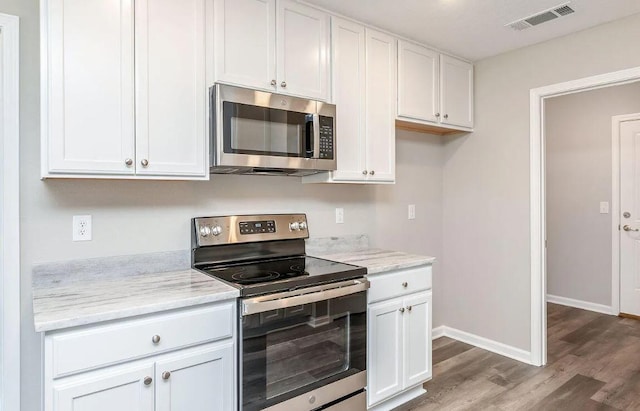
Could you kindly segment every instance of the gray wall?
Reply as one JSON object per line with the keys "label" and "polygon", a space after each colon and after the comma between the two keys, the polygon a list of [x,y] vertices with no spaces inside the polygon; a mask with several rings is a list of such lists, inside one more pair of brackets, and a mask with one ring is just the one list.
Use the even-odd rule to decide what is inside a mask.
{"label": "gray wall", "polygon": [[[441,257],[442,168],[441,159],[444,147],[436,137],[406,132],[398,132],[397,163],[398,183],[393,186],[335,185],[303,185],[298,178],[231,176],[214,176],[210,182],[166,182],[154,181],[40,180],[39,87],[39,19],[38,0],[1,0],[0,12],[17,15],[21,18],[20,90],[21,140],[21,237],[22,377],[22,410],[39,410],[41,383],[41,356],[40,337],[33,330],[31,298],[31,269],[33,265],[51,261],[185,249],[189,248],[189,220],[192,216],[219,213],[234,213],[303,211],[308,214],[311,236],[318,237],[333,235],[367,233],[375,245]],[[93,241],[71,243],[71,221],[73,214],[93,214]],[[375,228],[379,220],[391,227],[403,227],[403,235],[391,241]],[[416,204],[417,216],[415,225],[407,224],[407,201]],[[334,207],[345,207],[345,224],[335,225]],[[435,323],[440,323],[439,297],[435,297]],[[381,208],[376,204],[379,199],[384,200]],[[437,266],[434,270],[436,278],[439,273]]]}
{"label": "gray wall", "polygon": [[545,107],[546,147],[546,188],[547,236],[547,294],[608,306],[611,306],[612,288],[611,255],[611,227],[614,210],[607,214],[599,214],[599,202],[612,202],[612,149],[611,116],[640,112],[640,82],[595,90],[552,98],[547,101]]}
{"label": "gray wall", "polygon": [[525,350],[530,350],[530,282],[529,99],[530,89],[623,69],[640,66],[640,14],[554,40],[479,61],[475,67],[475,132],[468,137],[447,143],[444,173],[444,212],[443,250],[444,292],[442,310],[446,325]]}

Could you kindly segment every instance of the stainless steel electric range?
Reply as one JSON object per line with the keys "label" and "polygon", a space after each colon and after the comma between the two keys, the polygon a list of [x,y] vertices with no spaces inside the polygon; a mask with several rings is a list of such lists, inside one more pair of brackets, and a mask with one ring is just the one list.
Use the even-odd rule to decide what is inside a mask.
{"label": "stainless steel electric range", "polygon": [[276,215],[248,215],[193,218],[192,223],[192,266],[239,289],[238,347],[239,361],[239,409],[244,411],[263,410],[345,410],[354,411],[366,409],[366,292],[370,284],[364,277],[367,268],[306,256],[304,239],[309,238],[305,214],[280,214]]}

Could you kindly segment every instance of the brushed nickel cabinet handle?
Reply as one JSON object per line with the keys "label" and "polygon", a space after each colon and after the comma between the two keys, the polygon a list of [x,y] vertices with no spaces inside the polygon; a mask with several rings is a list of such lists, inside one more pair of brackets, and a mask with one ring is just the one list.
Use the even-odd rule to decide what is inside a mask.
{"label": "brushed nickel cabinet handle", "polygon": [[412,306],[408,306],[407,309],[410,313],[412,309]]}
{"label": "brushed nickel cabinet handle", "polygon": [[152,341],[154,344],[158,344],[160,342],[161,338],[159,335],[155,335],[152,337]]}
{"label": "brushed nickel cabinet handle", "polygon": [[408,282],[403,282],[402,285],[404,288],[408,287]]}
{"label": "brushed nickel cabinet handle", "polygon": [[404,313],[405,312],[405,308],[403,307],[399,309],[400,313]]}
{"label": "brushed nickel cabinet handle", "polygon": [[169,371],[166,371],[162,373],[162,377],[164,380],[168,380],[170,378],[171,374]]}
{"label": "brushed nickel cabinet handle", "polygon": [[143,167],[147,167],[149,165],[149,161],[147,159],[143,159],[141,160],[141,164]]}
{"label": "brushed nickel cabinet handle", "polygon": [[131,158],[127,158],[126,160],[125,158],[125,162],[126,166],[130,166],[133,165],[133,160]]}
{"label": "brushed nickel cabinet handle", "polygon": [[153,381],[151,377],[147,376],[148,377],[145,377],[143,381],[144,385],[149,386],[152,382]]}

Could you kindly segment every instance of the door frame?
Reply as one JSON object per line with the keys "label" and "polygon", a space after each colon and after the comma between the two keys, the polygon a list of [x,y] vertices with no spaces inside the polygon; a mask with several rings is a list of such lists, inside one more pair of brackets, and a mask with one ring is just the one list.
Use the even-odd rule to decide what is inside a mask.
{"label": "door frame", "polygon": [[620,284],[621,280],[620,265],[620,237],[621,233],[620,228],[621,220],[620,211],[620,181],[621,177],[620,146],[620,132],[621,122],[640,120],[640,113],[635,113],[631,114],[612,116],[612,205],[611,210],[616,213],[612,217],[612,315],[620,315]]}
{"label": "door frame", "polygon": [[0,188],[0,233],[2,240],[0,246],[0,294],[2,301],[0,308],[0,410],[20,410],[20,260],[19,215],[19,20],[17,16],[0,14],[0,28],[2,39],[0,62],[3,66],[2,73],[2,130],[0,134],[0,162],[3,170],[12,170],[8,173],[2,173]]}
{"label": "door frame", "polygon": [[546,191],[545,174],[545,145],[544,116],[545,100],[549,98],[606,87],[640,81],[640,67],[633,68],[545,86],[530,90],[530,255],[531,305],[530,332],[531,364],[541,366],[547,363],[546,312],[546,254],[545,249],[546,227],[545,195]]}

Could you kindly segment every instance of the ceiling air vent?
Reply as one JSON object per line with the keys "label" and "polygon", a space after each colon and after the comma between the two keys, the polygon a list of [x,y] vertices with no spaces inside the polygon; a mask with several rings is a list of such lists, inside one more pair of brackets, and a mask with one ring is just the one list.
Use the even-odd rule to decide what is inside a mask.
{"label": "ceiling air vent", "polygon": [[576,11],[570,7],[568,1],[567,3],[561,4],[527,17],[515,21],[505,25],[505,27],[509,27],[517,31],[521,31],[548,21],[574,13]]}

